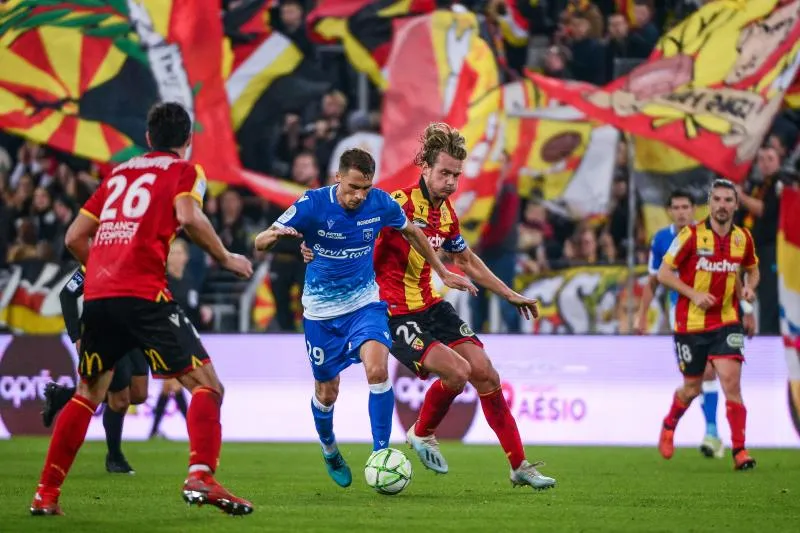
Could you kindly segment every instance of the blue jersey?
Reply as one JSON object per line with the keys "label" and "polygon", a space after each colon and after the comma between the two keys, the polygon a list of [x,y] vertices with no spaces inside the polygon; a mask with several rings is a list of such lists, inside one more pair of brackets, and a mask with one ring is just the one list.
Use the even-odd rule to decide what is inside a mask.
{"label": "blue jersey", "polygon": [[[654,236],[652,240],[648,266],[650,275],[656,275],[662,263],[664,257],[678,232],[673,224],[658,231]],[[671,309],[677,304],[678,293],[671,290],[668,292]]]}
{"label": "blue jersey", "polygon": [[325,320],[342,316],[379,301],[379,289],[376,282],[373,261],[374,243],[384,226],[402,230],[409,222],[399,204],[393,200],[389,194],[379,189],[371,189],[363,203],[356,210],[349,210],[342,207],[336,199],[337,184],[308,192],[284,212],[273,225],[280,227],[291,227],[303,234],[307,246],[314,250],[315,258],[307,267],[302,299],[305,317],[310,320]]}

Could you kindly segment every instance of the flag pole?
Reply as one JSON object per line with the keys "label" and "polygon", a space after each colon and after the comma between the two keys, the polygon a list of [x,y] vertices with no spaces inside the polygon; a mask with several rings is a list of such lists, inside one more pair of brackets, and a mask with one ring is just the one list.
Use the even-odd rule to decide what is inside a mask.
{"label": "flag pole", "polygon": [[634,331],[634,313],[635,301],[634,297],[635,277],[636,213],[636,189],[634,177],[634,169],[635,149],[632,134],[627,133],[627,147],[628,155],[627,159],[628,181],[628,219],[627,236],[628,242],[626,263],[627,261],[627,296],[625,304],[626,308],[626,316],[629,335]]}

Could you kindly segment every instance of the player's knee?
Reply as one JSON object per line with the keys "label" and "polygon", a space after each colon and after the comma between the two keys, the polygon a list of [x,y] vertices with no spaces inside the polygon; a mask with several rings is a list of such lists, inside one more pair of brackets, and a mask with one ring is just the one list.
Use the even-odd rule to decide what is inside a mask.
{"label": "player's knee", "polygon": [[449,389],[461,392],[470,378],[471,370],[470,364],[465,360],[461,358],[458,358],[447,376],[443,377],[442,380]]}
{"label": "player's knee", "polygon": [[500,380],[498,372],[494,368],[490,361],[486,360],[476,364],[471,365],[470,381],[474,384],[481,384],[483,389],[494,390],[500,387]]}
{"label": "player's knee", "polygon": [[702,380],[698,379],[693,379],[691,380],[687,380],[684,382],[683,391],[685,396],[688,401],[690,401],[699,396],[702,392]]}
{"label": "player's knee", "polygon": [[107,401],[108,407],[114,411],[120,413],[128,412],[127,411],[131,404],[131,399],[129,394],[125,390],[117,393],[109,393]]}
{"label": "player's knee", "polygon": [[367,366],[366,371],[367,379],[369,384],[378,384],[386,382],[389,378],[388,373],[388,365],[372,365],[368,367]]}
{"label": "player's knee", "polygon": [[325,406],[329,406],[333,405],[336,401],[338,397],[338,387],[326,387],[324,388],[319,388],[315,393],[316,398],[321,404]]}

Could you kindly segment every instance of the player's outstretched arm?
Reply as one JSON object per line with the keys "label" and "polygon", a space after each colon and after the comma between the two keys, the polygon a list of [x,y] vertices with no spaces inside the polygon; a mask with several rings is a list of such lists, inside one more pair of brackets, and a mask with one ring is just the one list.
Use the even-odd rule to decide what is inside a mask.
{"label": "player's outstretched arm", "polygon": [[243,256],[229,252],[221,241],[207,217],[202,211],[196,200],[188,195],[176,197],[175,204],[176,214],[178,222],[191,239],[195,243],[212,256],[221,267],[234,273],[243,278],[248,278],[252,276],[253,268],[250,260]]}
{"label": "player's outstretched arm", "polygon": [[510,288],[490,270],[480,258],[480,257],[467,247],[464,251],[450,254],[457,266],[469,277],[480,285],[508,301],[517,307],[521,316],[527,319],[538,318],[537,300],[525,297]]}
{"label": "player's outstretched arm", "polygon": [[79,261],[81,265],[86,265],[89,256],[90,240],[95,234],[99,226],[99,220],[90,216],[82,210],[70,225],[65,236],[65,244],[74,257]]}
{"label": "player's outstretched arm", "polygon": [[287,226],[283,227],[273,226],[258,234],[255,240],[255,249],[264,252],[268,251],[275,246],[279,239],[283,237],[302,238],[302,234],[295,229]]}
{"label": "player's outstretched arm", "polygon": [[424,233],[416,225],[408,223],[404,229],[400,230],[415,250],[421,254],[426,261],[430,264],[432,268],[440,277],[446,286],[460,290],[465,290],[473,295],[477,295],[477,288],[467,279],[451,272],[446,268],[437,255]]}

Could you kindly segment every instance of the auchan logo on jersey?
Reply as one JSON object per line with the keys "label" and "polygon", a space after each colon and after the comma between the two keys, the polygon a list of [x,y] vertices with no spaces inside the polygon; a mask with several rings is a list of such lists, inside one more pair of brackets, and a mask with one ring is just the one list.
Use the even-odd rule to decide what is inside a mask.
{"label": "auchan logo on jersey", "polygon": [[444,243],[445,242],[445,238],[439,235],[435,235],[431,236],[428,236],[428,239],[431,245],[434,250],[439,250]]}
{"label": "auchan logo on jersey", "polygon": [[715,272],[736,273],[739,269],[739,264],[730,262],[726,260],[718,261],[712,261],[702,256],[696,263],[696,270],[700,271],[700,270],[708,272]]}
{"label": "auchan logo on jersey", "polygon": [[104,245],[120,243],[129,243],[136,233],[139,227],[139,222],[131,221],[108,221],[102,223],[99,228],[95,237],[95,242],[99,245]]}

